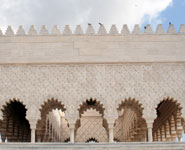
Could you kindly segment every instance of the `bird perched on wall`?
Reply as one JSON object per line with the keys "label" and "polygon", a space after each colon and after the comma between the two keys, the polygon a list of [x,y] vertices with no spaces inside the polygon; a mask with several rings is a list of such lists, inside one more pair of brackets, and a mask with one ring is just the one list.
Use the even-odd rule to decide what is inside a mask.
{"label": "bird perched on wall", "polygon": [[91,25],[89,22],[88,25]]}
{"label": "bird perched on wall", "polygon": [[171,25],[171,22],[169,22],[169,25]]}
{"label": "bird perched on wall", "polygon": [[101,26],[104,24],[100,23],[98,24]]}

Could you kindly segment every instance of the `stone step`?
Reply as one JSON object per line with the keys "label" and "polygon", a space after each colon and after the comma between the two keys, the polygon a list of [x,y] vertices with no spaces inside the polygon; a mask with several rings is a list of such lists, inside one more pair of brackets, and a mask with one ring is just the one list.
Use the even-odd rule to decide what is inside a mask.
{"label": "stone step", "polygon": [[185,148],[185,143],[183,142],[164,142],[166,143],[158,142],[149,143],[145,142],[139,143],[140,142],[120,143],[95,143],[91,144],[91,143],[86,144],[78,143],[73,144],[69,143],[61,144],[63,143],[37,143],[33,144],[29,143],[13,143],[9,142],[11,143],[1,143],[0,146],[0,150],[16,150],[31,150],[35,149],[42,150],[79,150],[83,149],[84,150],[90,150],[88,149],[95,150],[103,150],[107,149],[116,150],[156,150],[184,150]]}

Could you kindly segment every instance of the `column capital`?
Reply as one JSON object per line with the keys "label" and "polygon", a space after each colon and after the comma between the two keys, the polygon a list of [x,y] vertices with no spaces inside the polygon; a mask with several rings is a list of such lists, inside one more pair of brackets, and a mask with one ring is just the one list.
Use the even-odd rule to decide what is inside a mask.
{"label": "column capital", "polygon": [[74,121],[68,121],[69,125],[69,129],[74,129],[75,127],[76,122]]}
{"label": "column capital", "polygon": [[113,129],[114,127],[114,123],[108,123],[108,127],[109,129]]}
{"label": "column capital", "polygon": [[151,121],[152,120],[148,120],[147,122],[146,120],[147,128],[153,128],[153,120]]}
{"label": "column capital", "polygon": [[30,129],[36,130],[37,122],[37,120],[29,120],[30,125]]}
{"label": "column capital", "polygon": [[114,124],[116,119],[114,118],[107,118],[108,128],[114,128]]}

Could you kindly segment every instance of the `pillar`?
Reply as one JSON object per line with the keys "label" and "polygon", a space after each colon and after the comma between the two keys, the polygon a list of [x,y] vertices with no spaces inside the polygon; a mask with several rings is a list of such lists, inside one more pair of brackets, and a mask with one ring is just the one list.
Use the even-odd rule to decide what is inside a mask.
{"label": "pillar", "polygon": [[170,122],[171,128],[171,135],[172,141],[176,141],[177,133],[176,135],[175,123],[174,116],[172,114]]}
{"label": "pillar", "polygon": [[110,127],[109,125],[109,142],[112,143],[114,142],[114,136],[113,131],[114,127],[112,126]]}
{"label": "pillar", "polygon": [[161,133],[160,128],[158,128],[157,133],[157,137],[158,141],[161,141]]}
{"label": "pillar", "polygon": [[161,133],[162,141],[166,141],[165,134],[165,129],[163,124],[161,128]]}
{"label": "pillar", "polygon": [[42,118],[39,118],[37,114],[39,113],[33,109],[35,108],[28,108],[26,115],[26,119],[28,120],[30,124],[31,134],[31,143],[35,143],[36,141],[36,137],[35,132],[36,134],[36,129],[37,121]]}
{"label": "pillar", "polygon": [[111,118],[107,118],[108,127],[109,133],[109,143],[113,143],[114,141],[114,126],[115,118],[109,117]]}
{"label": "pillar", "polygon": [[54,142],[54,128],[52,126],[52,142]]}
{"label": "pillar", "polygon": [[52,124],[49,124],[49,141],[51,139],[52,135]]}
{"label": "pillar", "polygon": [[70,128],[70,142],[73,143],[74,143],[74,128]]}
{"label": "pillar", "polygon": [[165,132],[166,130],[166,141],[171,141],[170,130],[169,121],[167,120],[165,124],[166,128]]}
{"label": "pillar", "polygon": [[153,133],[153,141],[157,141],[157,133],[155,133],[157,132]]}
{"label": "pillar", "polygon": [[32,128],[31,131],[31,143],[35,143],[35,128]]}
{"label": "pillar", "polygon": [[147,122],[148,136],[148,142],[153,142],[152,127],[153,129],[153,121],[149,122]]}
{"label": "pillar", "polygon": [[183,128],[182,125],[181,118],[181,114],[179,110],[177,110],[176,118],[177,126],[177,133],[178,141],[182,141]]}
{"label": "pillar", "polygon": [[69,123],[70,135],[70,142],[73,143],[74,143],[74,135],[75,125],[76,124],[72,123],[70,125]]}

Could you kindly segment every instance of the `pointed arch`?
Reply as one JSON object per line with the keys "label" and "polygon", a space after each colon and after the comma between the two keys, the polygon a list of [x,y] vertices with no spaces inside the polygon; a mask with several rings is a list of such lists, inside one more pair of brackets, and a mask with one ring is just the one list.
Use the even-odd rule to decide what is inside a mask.
{"label": "pointed arch", "polygon": [[179,141],[181,140],[183,131],[184,129],[184,120],[182,116],[181,115],[181,109],[182,109],[181,105],[175,98],[171,97],[166,97],[162,99],[161,99],[156,108],[156,112],[157,116],[153,124],[153,137],[154,141],[176,141],[177,137]]}
{"label": "pointed arch", "polygon": [[134,98],[128,97],[130,98],[126,98],[122,101],[121,102],[118,106],[117,110],[119,111],[124,108],[129,107],[130,107],[136,111],[137,113],[137,115],[143,116],[143,111],[144,107],[143,109],[141,102],[140,104],[139,101]]}
{"label": "pointed arch", "polygon": [[103,104],[101,103],[100,102],[100,101],[95,98],[90,97],[92,98],[88,99],[86,99],[86,100],[81,103],[83,104],[80,104],[78,109],[79,113],[79,117],[81,117],[82,114],[86,111],[88,111],[86,110],[91,108],[94,109],[104,116],[104,113],[105,109]]}
{"label": "pointed arch", "polygon": [[118,117],[116,120],[115,124],[114,133],[115,137],[114,138],[118,141],[124,142],[127,141],[145,141],[146,139],[146,134],[147,130],[146,121],[143,117],[143,109],[142,104],[138,103],[140,102],[134,98],[133,98],[130,97],[125,99],[118,105],[117,109],[118,113]]}
{"label": "pointed arch", "polygon": [[[106,119],[104,118],[104,114],[105,110],[104,106],[100,101],[95,98],[88,98],[90,99],[86,99],[79,105],[78,112],[79,114],[79,118],[76,122],[75,129],[75,140],[78,142],[87,142],[87,139],[92,137],[96,139],[100,142],[107,142],[108,140],[108,125]],[[86,133],[85,135],[83,134]],[[82,136],[83,135],[85,136]]]}
{"label": "pointed arch", "polygon": [[47,99],[47,101],[44,101],[44,102],[41,106],[39,110],[41,112],[40,116],[41,114],[40,118],[41,116],[44,120],[46,117],[46,115],[54,109],[61,109],[62,111],[66,111],[66,107],[65,109],[64,104],[61,104],[63,103],[58,100],[59,99],[54,99],[53,96],[51,99]]}
{"label": "pointed arch", "polygon": [[[53,98],[50,99],[47,99],[41,106],[39,110],[40,110],[41,119],[39,121],[38,119],[36,134],[36,141],[44,142],[51,141],[60,141],[64,142],[65,139],[69,138],[69,133],[67,135],[63,135],[62,137],[61,129],[59,128],[63,128],[63,124],[65,127],[65,132],[69,132],[68,130],[68,123],[66,119],[65,118],[65,113],[66,109],[63,103],[57,99]],[[52,134],[54,134],[57,133],[54,138]],[[54,130],[54,126],[56,128],[55,131],[52,130]],[[58,123],[57,120],[56,120],[58,117]],[[56,127],[55,126],[57,126],[57,129]],[[54,119],[55,117],[55,121]],[[51,120],[52,119],[54,120]]]}
{"label": "pointed arch", "polygon": [[25,104],[22,103],[24,102],[19,100],[19,99],[14,98],[8,100],[1,110],[3,114],[3,119],[1,120],[1,124],[2,124],[0,128],[2,135],[2,139],[4,142],[6,137],[9,140],[7,141],[16,142],[29,142],[31,138],[31,135],[30,124],[26,117],[27,108]]}

